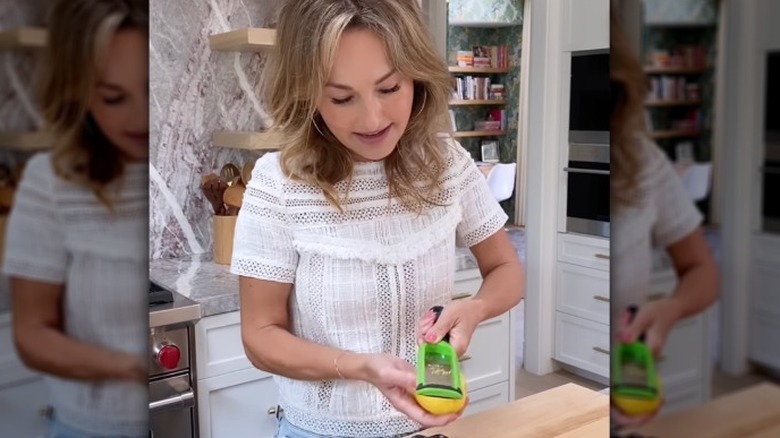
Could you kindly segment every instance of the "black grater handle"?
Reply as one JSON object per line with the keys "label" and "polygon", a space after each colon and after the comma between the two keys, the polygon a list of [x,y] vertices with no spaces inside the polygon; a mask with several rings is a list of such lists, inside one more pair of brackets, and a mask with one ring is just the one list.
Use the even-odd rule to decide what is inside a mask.
{"label": "black grater handle", "polygon": [[[627,308],[630,314],[629,323],[631,323],[635,317],[639,310],[637,305],[631,305]],[[645,337],[645,333],[640,334],[640,335],[638,339],[639,341],[644,343],[646,338]]]}
{"label": "black grater handle", "polygon": [[[443,310],[443,306],[438,305],[433,307],[429,310],[433,311],[434,315],[434,319],[433,324],[435,324],[438,320]],[[442,341],[449,342],[450,338],[449,336],[449,332],[443,336]]]}

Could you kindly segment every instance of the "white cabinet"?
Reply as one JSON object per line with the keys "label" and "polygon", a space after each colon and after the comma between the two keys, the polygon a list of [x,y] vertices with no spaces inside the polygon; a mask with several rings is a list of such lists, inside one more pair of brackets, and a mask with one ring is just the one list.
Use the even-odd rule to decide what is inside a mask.
{"label": "white cabinet", "polygon": [[250,368],[208,378],[198,381],[198,410],[200,438],[242,438],[273,437],[276,432],[277,424],[275,415],[278,395],[277,388],[272,376],[254,368]]}
{"label": "white cabinet", "polygon": [[11,320],[9,313],[0,313],[0,424],[2,428],[0,435],[12,437],[26,437],[35,438],[45,436],[48,426],[48,421],[44,416],[40,415],[40,411],[46,408],[48,403],[48,389],[40,374],[35,373],[29,370],[24,366],[16,355],[12,339]]}
{"label": "white cabinet", "polygon": [[278,391],[271,375],[253,367],[245,355],[240,332],[240,313],[237,311],[203,318],[195,326],[198,417],[200,438],[273,437],[277,428],[275,416],[269,409],[276,407]]}
{"label": "white cabinet", "polygon": [[556,266],[555,301],[556,305],[554,358],[561,363],[592,374],[606,381],[609,377],[610,332],[609,327],[610,310],[609,305],[610,296],[609,275],[609,239],[566,233],[559,233],[558,238],[558,250]]}
{"label": "white cabinet", "polygon": [[610,45],[609,38],[610,33],[609,14],[610,7],[609,0],[566,0],[564,4],[567,10],[568,33],[567,46],[570,51],[604,49],[608,49]]}
{"label": "white cabinet", "polygon": [[[241,339],[239,311],[202,318],[195,326],[196,340],[196,367],[199,430],[201,438],[272,437],[276,430],[275,410],[278,400],[278,390],[271,375],[254,368],[245,355]],[[514,310],[484,322],[476,329],[469,347],[461,362],[463,372],[467,379],[470,403],[463,415],[468,415],[508,403],[514,399],[515,366]],[[457,272],[453,295],[453,299],[463,299],[473,295],[478,291],[482,281],[478,268]]]}

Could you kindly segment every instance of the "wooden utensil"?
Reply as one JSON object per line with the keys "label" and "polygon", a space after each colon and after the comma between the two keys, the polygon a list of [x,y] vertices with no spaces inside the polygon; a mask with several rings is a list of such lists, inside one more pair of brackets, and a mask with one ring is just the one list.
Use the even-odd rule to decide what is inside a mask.
{"label": "wooden utensil", "polygon": [[224,190],[228,187],[218,178],[211,178],[202,185],[202,190],[206,198],[212,205],[215,215],[225,215],[225,210],[224,203],[222,198]]}
{"label": "wooden utensil", "polygon": [[255,164],[254,160],[249,162],[245,163],[241,171],[241,179],[244,186],[246,187],[251,178],[253,169]]}
{"label": "wooden utensil", "polygon": [[245,187],[240,184],[234,184],[226,189],[224,193],[223,198],[224,203],[229,206],[236,207],[242,207],[243,198]]}
{"label": "wooden utensil", "polygon": [[239,168],[235,165],[231,163],[227,163],[221,168],[220,173],[220,178],[227,183],[234,180],[236,177],[240,177],[240,172]]}

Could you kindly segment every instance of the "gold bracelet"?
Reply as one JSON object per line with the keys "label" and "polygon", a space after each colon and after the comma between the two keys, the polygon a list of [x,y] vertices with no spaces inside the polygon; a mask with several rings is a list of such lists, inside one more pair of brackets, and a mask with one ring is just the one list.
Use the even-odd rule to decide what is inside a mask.
{"label": "gold bracelet", "polygon": [[342,351],[334,360],[333,363],[334,363],[334,367],[340,379],[345,379],[338,366],[338,361],[343,355],[347,353],[346,351]]}

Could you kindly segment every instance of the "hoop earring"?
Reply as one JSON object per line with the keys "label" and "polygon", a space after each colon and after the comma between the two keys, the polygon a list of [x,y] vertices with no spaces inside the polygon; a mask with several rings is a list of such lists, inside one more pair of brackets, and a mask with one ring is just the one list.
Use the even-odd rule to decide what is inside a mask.
{"label": "hoop earring", "polygon": [[427,101],[427,91],[425,88],[421,88],[423,89],[423,102],[420,108],[414,118],[415,118],[419,117],[423,110]]}
{"label": "hoop earring", "polygon": [[328,139],[328,138],[319,127],[319,123],[318,125],[316,118],[317,118],[317,114],[312,117],[312,123],[317,131],[323,138]]}

